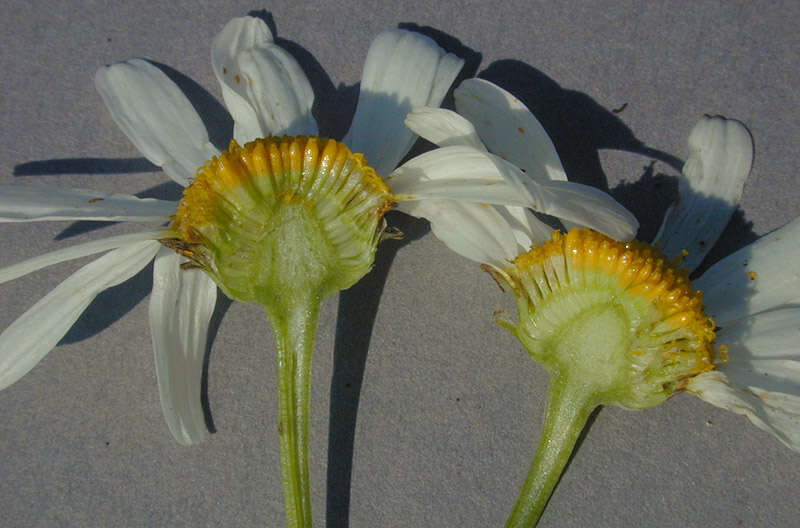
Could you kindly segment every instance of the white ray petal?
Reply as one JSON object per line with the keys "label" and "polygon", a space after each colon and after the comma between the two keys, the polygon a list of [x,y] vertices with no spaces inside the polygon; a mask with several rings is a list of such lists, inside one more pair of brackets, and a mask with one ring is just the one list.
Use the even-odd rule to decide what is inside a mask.
{"label": "white ray petal", "polygon": [[753,157],[753,142],[748,130],[740,122],[718,117],[704,117],[692,131],[689,138],[689,157],[682,170],[683,176],[680,181],[678,202],[666,215],[655,241],[663,243],[662,250],[669,256],[677,256],[685,249],[689,254],[684,261],[684,266],[693,271],[699,265],[713,246],[729,221],[741,198],[744,183],[750,171]]}
{"label": "white ray petal", "polygon": [[511,227],[519,245],[525,251],[529,250],[533,245],[538,245],[550,240],[554,229],[539,219],[527,208],[521,207],[509,206],[507,207],[498,207],[497,210],[504,217]]}
{"label": "white ray petal", "polygon": [[490,151],[514,164],[530,174],[558,181],[568,180],[562,164],[550,137],[536,118],[515,96],[490,82],[480,79],[474,78],[465,80],[454,92],[457,111],[471,122],[477,130],[478,134]]}
{"label": "white ray petal", "polygon": [[76,189],[67,189],[39,186],[0,185],[0,222],[20,222],[54,220],[78,220],[163,222],[176,212],[176,202],[146,198],[139,198],[131,195]]}
{"label": "white ray petal", "polygon": [[800,398],[800,316],[800,307],[791,307],[761,313],[722,327],[718,332],[715,342],[728,347],[729,361],[718,364],[717,368],[728,376],[731,381],[739,386],[756,387],[763,390],[792,394]]}
{"label": "white ray petal", "polygon": [[638,231],[639,223],[633,214],[615,200],[608,194],[590,186],[566,181],[551,181],[538,184],[539,201],[543,204],[538,210],[546,214],[551,215],[575,225],[585,226],[602,233],[614,239],[623,241],[633,239]]}
{"label": "white ray petal", "polygon": [[787,304],[800,302],[800,272],[795,264],[800,260],[800,218],[765,236],[716,263],[694,282],[694,286],[704,292],[704,303],[709,314],[721,325],[746,316]]}
{"label": "white ray petal", "polygon": [[114,249],[136,242],[147,240],[156,240],[163,234],[158,231],[152,231],[115,236],[72,246],[44,254],[0,269],[0,284],[22,276],[54,264]]}
{"label": "white ray petal", "polygon": [[608,194],[593,187],[568,181],[552,180],[524,173],[515,165],[497,156],[489,154],[491,161],[499,170],[503,178],[521,195],[527,196],[529,200],[529,207],[538,212],[559,218],[567,227],[571,225],[588,227],[617,240],[628,240],[634,238],[639,226],[638,221],[633,214],[615,200]]}
{"label": "white ray petal", "polygon": [[114,120],[125,134],[148,160],[161,167],[177,183],[186,186],[201,166],[209,159],[218,154],[217,149],[210,143],[206,129],[194,108],[180,89],[160,69],[141,59],[135,59],[100,68],[95,77],[96,87]]}
{"label": "white ray petal", "polygon": [[765,391],[755,387],[743,386],[731,381],[722,371],[712,371],[696,376],[690,380],[687,389],[705,401],[723,409],[747,416],[754,425],[772,434],[782,443],[794,451],[800,451],[800,399],[797,395]]}
{"label": "white ray petal", "polygon": [[393,172],[389,178],[393,194],[400,200],[439,199],[455,199],[509,206],[522,206],[592,228],[616,239],[625,240],[632,238],[638,228],[638,222],[632,214],[605,193],[591,187],[566,181],[534,180],[513,165],[500,158],[470,147],[456,146],[436,149],[416,157]]}
{"label": "white ray petal", "polygon": [[200,442],[208,436],[201,400],[201,387],[203,364],[210,318],[214,310],[217,296],[217,287],[205,273],[197,269],[183,270],[179,266],[184,259],[166,248],[162,248],[155,260],[152,292],[149,310],[157,376],[162,409],[171,434],[181,445],[192,445]]}
{"label": "white ray petal", "polygon": [[426,218],[430,222],[432,233],[453,251],[471,260],[503,268],[507,267],[510,261],[521,252],[511,226],[493,206],[446,200],[424,200],[417,202],[407,202],[398,204],[398,209],[413,216]]}
{"label": "white ray petal", "polygon": [[250,141],[259,137],[289,135],[318,135],[317,125],[311,111],[314,100],[314,94],[308,79],[297,61],[287,52],[275,44],[267,44],[262,46],[241,51],[237,57],[236,63],[243,87],[241,91],[255,110],[261,126],[261,135],[250,137],[238,137],[236,141]]}
{"label": "white ray petal", "polygon": [[493,157],[484,151],[464,146],[453,146],[436,149],[415,157],[393,172],[387,179],[392,189],[392,193],[400,200],[441,199],[454,199],[503,205],[533,206],[531,199],[527,191],[520,192],[516,181],[510,184]]}
{"label": "white ray petal", "polygon": [[273,36],[265,23],[260,19],[253,17],[240,17],[229,21],[212,41],[211,60],[213,71],[220,85],[224,102],[234,121],[234,138],[241,144],[258,137],[265,137],[256,110],[249,101],[239,68],[237,58],[241,52],[260,47],[273,42]]}
{"label": "white ray petal", "polygon": [[423,106],[439,106],[447,91],[463,65],[463,60],[443,51],[432,39],[417,33],[397,29],[381,32],[371,44],[364,67],[356,111],[349,131],[344,140],[353,152],[363,152],[369,165],[382,175],[388,174],[408,152],[415,140],[414,134],[403,125],[404,119],[412,108]]}
{"label": "white ray petal", "polygon": [[36,365],[58,342],[99,293],[123,282],[137,273],[150,262],[160,247],[157,241],[144,241],[131,244],[112,251],[81,268],[50,292],[9,326],[0,336],[0,389],[6,388],[19,379]]}
{"label": "white ray petal", "polygon": [[441,147],[461,145],[468,146],[481,150],[486,150],[473,126],[467,119],[452,111],[440,108],[420,107],[415,109],[405,117],[405,126],[421,137]]}
{"label": "white ray petal", "polygon": [[797,347],[800,342],[800,307],[796,306],[764,312],[723,326],[717,333],[716,342],[728,347],[729,361],[717,364],[717,370],[703,375],[690,381],[688,389],[710,403],[746,416],[757,426],[774,434],[782,443],[795,450],[800,451],[800,352]]}

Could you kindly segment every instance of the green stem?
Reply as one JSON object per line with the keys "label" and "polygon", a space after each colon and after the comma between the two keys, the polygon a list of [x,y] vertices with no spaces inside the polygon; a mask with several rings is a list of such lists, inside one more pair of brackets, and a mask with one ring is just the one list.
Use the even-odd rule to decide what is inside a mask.
{"label": "green stem", "polygon": [[569,459],[577,440],[591,413],[597,405],[593,390],[585,385],[570,382],[568,377],[554,376],[550,382],[548,404],[540,443],[517,502],[507,523],[505,528],[529,528],[536,525]]}
{"label": "green stem", "polygon": [[302,303],[300,297],[294,297],[293,302],[283,309],[267,308],[267,315],[272,324],[276,339],[279,400],[279,425],[280,453],[287,522],[288,528],[310,528],[312,524],[308,455],[309,406],[310,402],[311,368],[314,339],[320,302],[317,297],[307,296]]}

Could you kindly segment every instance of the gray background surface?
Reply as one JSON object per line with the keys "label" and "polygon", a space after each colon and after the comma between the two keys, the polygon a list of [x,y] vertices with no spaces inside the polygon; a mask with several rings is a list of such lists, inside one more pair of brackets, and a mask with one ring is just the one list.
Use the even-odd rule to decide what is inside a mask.
{"label": "gray background surface", "polygon": [[[306,68],[317,91],[317,112],[324,131],[339,137],[346,130],[367,48],[374,34],[401,23],[421,26],[447,47],[469,59],[468,71],[499,83],[528,103],[551,134],[572,180],[606,187],[643,220],[642,237],[651,237],[676,190],[675,169],[686,156],[688,132],[703,113],[718,113],[745,121],[755,138],[756,158],[739,213],[710,258],[715,260],[800,214],[798,153],[800,3],[792,2],[594,2],[586,7],[534,2],[370,3],[224,2],[35,2],[7,5],[1,20],[0,177],[2,183],[59,185],[177,198],[179,190],[162,173],[152,171],[111,120],[93,86],[93,72],[101,65],[139,55],[178,70],[219,145],[231,132],[209,62],[210,39],[230,18],[266,8],[281,40]],[[312,492],[316,525],[334,527],[501,527],[513,504],[538,438],[548,377],[509,334],[492,323],[492,311],[514,305],[476,265],[449,252],[428,233],[426,224],[397,215],[391,218],[409,237],[383,245],[375,272],[353,290],[329,300],[322,309],[314,366],[311,433]],[[275,369],[271,332],[258,306],[223,304],[210,356],[207,397],[216,432],[202,445],[186,449],[171,440],[159,408],[147,319],[151,268],[97,299],[64,340],[40,365],[0,396],[0,526],[284,526],[276,427]],[[800,458],[742,418],[683,394],[655,409],[635,413],[609,407],[600,412],[557,489],[539,525],[543,527],[797,526]],[[0,267],[79,241],[135,230],[136,226],[110,225],[96,231],[66,222],[0,225]],[[0,329],[4,327],[89,258],[46,269],[1,286]]]}

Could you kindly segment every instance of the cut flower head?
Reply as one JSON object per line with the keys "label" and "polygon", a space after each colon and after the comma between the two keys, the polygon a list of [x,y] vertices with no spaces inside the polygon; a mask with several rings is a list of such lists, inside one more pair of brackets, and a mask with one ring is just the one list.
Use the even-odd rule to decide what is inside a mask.
{"label": "cut flower head", "polygon": [[293,290],[307,290],[320,299],[351,286],[370,270],[383,229],[383,213],[392,207],[390,189],[359,154],[353,154],[343,143],[311,137],[258,138],[242,147],[233,140],[230,149],[206,164],[185,192],[164,243],[189,259],[189,265],[204,270],[231,298],[268,307],[292,297]]}
{"label": "cut flower head", "polygon": [[[559,214],[569,232],[548,232],[498,206],[480,236],[465,231],[462,245],[488,249],[471,254],[505,291],[515,294],[519,315],[517,324],[499,313],[495,320],[514,334],[534,359],[541,362],[551,375],[548,407],[540,445],[507,527],[532,526],[537,522],[593,408],[611,403],[631,410],[656,406],[678,392],[687,391],[715,405],[742,414],[790,448],[800,452],[800,385],[797,325],[800,281],[781,271],[782,264],[800,257],[800,219],[795,221],[715,264],[692,284],[688,276],[703,260],[737,208],[753,157],[752,137],[741,123],[719,117],[705,117],[689,136],[690,156],[683,168],[677,203],[668,212],[653,246],[596,228],[570,212]],[[406,122],[419,134],[442,146],[458,145],[491,150],[547,185],[548,179],[565,179],[554,146],[534,117],[515,97],[486,81],[469,80],[455,92],[457,112],[448,121],[427,119],[443,110],[423,109],[410,115]]]}
{"label": "cut flower head", "polygon": [[[428,188],[407,183],[402,194],[394,192],[383,179],[408,152],[417,137],[403,125],[406,114],[414,107],[440,104],[464,63],[421,34],[403,30],[384,31],[372,42],[365,63],[356,110],[349,130],[341,142],[317,137],[318,126],[311,112],[315,93],[297,60],[276,44],[264,21],[248,16],[230,21],[212,41],[212,66],[234,124],[233,141],[224,153],[212,145],[203,123],[188,99],[166,74],[147,61],[135,59],[100,68],[95,84],[115,122],[146,158],[163,169],[172,180],[186,188],[180,203],[87,191],[7,186],[0,189],[0,219],[6,221],[77,220],[123,220],[155,224],[151,230],[76,245],[0,270],[0,280],[9,280],[52,264],[112,250],[74,274],[26,312],[0,335],[0,388],[8,387],[35,366],[58,342],[98,293],[131,277],[155,259],[153,285],[149,310],[162,410],[174,439],[189,446],[208,436],[201,404],[201,378],[209,324],[219,287],[233,299],[262,304],[272,324],[277,344],[281,458],[289,526],[311,526],[307,454],[310,365],[318,310],[322,299],[357,282],[372,266],[377,244],[384,234],[384,213],[400,201],[429,201]],[[457,204],[488,200],[479,189],[455,181],[449,189],[439,187],[433,195]],[[503,204],[509,193],[498,192],[491,203]],[[449,231],[445,225],[434,231],[447,238]],[[507,183],[494,181],[498,190]]]}

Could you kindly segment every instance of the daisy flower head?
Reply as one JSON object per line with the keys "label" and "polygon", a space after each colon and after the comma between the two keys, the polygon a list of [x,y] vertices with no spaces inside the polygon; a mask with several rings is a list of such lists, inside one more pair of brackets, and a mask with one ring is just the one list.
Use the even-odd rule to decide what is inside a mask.
{"label": "daisy flower head", "polygon": [[[233,299],[262,304],[275,332],[278,356],[281,458],[289,526],[305,526],[311,523],[307,456],[310,361],[319,306],[322,299],[357,282],[371,267],[377,244],[384,234],[384,213],[398,203],[438,203],[437,211],[484,202],[495,205],[529,206],[531,202],[504,190],[509,184],[494,173],[490,197],[469,178],[434,184],[398,174],[383,180],[407,153],[417,136],[403,124],[406,114],[414,107],[439,106],[464,63],[421,34],[403,30],[384,31],[372,41],[365,63],[355,114],[343,141],[321,138],[311,111],[315,95],[298,61],[276,44],[264,21],[248,16],[230,21],[212,41],[211,64],[235,127],[229,150],[219,151],[211,142],[200,117],[181,90],[157,66],[137,58],[100,68],[94,83],[115,122],[144,156],[186,189],[179,203],[86,191],[7,186],[0,189],[0,219],[7,221],[77,220],[132,221],[154,224],[148,231],[76,245],[0,270],[0,279],[9,280],[59,262],[108,251],[59,285],[0,335],[0,386],[7,387],[35,366],[58,342],[98,293],[131,277],[154,260],[154,277],[149,312],[161,404],[170,432],[177,441],[190,446],[208,436],[200,399],[203,357],[218,286]],[[437,235],[457,238],[445,215],[429,218]]]}
{"label": "daisy flower head", "polygon": [[[740,122],[719,117],[704,117],[689,135],[689,155],[679,183],[679,199],[668,212],[653,244],[615,239],[595,230],[571,226],[566,234],[556,231],[512,256],[514,235],[519,239],[520,222],[498,220],[493,234],[497,254],[476,258],[504,289],[515,294],[519,314],[518,323],[498,315],[497,322],[515,335],[531,356],[551,373],[548,405],[541,443],[507,526],[533,526],[537,522],[587,420],[596,406],[613,404],[632,410],[659,405],[677,392],[690,392],[713,404],[743,415],[793,450],[800,451],[800,385],[796,304],[800,291],[800,282],[782,267],[800,252],[800,224],[797,220],[716,263],[692,283],[689,278],[717,240],[737,207],[753,160],[753,138]],[[526,174],[563,175],[551,142],[542,129],[530,125],[536,119],[509,94],[485,81],[468,80],[456,92],[456,109],[470,120],[451,117],[459,125],[436,129],[423,122],[428,110],[408,116],[411,127],[439,144],[467,139],[479,148],[474,131],[491,149],[526,169]],[[527,132],[533,128],[540,131],[533,140]]]}

